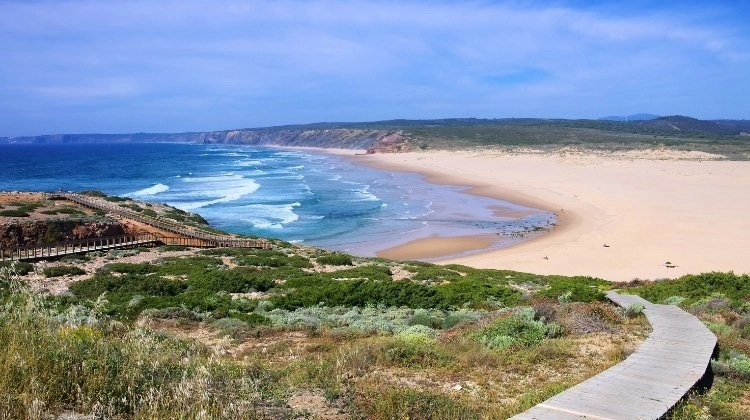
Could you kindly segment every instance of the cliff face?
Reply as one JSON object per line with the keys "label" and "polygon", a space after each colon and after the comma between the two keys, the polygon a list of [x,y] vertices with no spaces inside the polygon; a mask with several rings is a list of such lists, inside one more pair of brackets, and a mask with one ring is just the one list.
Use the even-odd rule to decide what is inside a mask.
{"label": "cliff face", "polygon": [[127,226],[114,222],[87,222],[65,221],[26,221],[0,224],[0,248],[5,248],[35,245],[94,238],[122,235],[130,233]]}
{"label": "cliff face", "polygon": [[115,135],[111,134],[75,134],[17,137],[4,140],[20,143],[60,144],[65,143],[145,142],[215,143],[222,144],[240,144],[264,146],[287,146],[356,149],[380,149],[385,142],[390,145],[406,143],[407,138],[400,130],[388,130],[345,128],[314,129],[282,128],[266,128],[192,133],[156,134],[143,133]]}

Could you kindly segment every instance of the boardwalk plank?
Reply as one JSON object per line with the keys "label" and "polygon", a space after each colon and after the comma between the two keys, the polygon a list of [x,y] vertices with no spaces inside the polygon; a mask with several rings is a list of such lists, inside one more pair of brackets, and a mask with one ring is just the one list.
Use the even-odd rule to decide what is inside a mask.
{"label": "boardwalk plank", "polygon": [[608,292],[607,297],[618,305],[625,307],[637,303],[644,306],[644,313],[654,329],[646,341],[623,362],[513,417],[513,419],[653,419],[661,417],[679,401],[704,375],[716,344],[716,337],[695,317],[674,306],[653,304],[638,296]]}

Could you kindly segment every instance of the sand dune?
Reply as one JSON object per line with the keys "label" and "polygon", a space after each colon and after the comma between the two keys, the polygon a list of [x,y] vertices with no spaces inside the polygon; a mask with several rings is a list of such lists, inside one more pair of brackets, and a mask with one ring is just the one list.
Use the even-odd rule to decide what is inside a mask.
{"label": "sand dune", "polygon": [[[484,268],[501,268],[546,274],[591,275],[615,281],[677,277],[684,274],[711,271],[750,272],[750,162],[702,160],[713,156],[705,154],[647,151],[638,154],[548,153],[510,153],[495,151],[445,152],[441,151],[352,157],[357,161],[387,169],[423,173],[434,183],[473,186],[472,192],[554,211],[559,215],[559,228],[538,238],[506,249],[468,256],[446,261]],[[430,246],[430,241],[417,241],[410,246],[421,247]],[[446,251],[445,241],[438,244]],[[422,252],[434,256],[431,250]]]}

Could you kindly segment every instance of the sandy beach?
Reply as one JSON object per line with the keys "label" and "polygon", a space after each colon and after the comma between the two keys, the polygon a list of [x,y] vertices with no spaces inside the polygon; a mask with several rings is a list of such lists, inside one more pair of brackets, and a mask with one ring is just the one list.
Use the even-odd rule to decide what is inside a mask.
{"label": "sandy beach", "polygon": [[[555,153],[484,151],[436,151],[396,154],[381,154],[351,157],[357,162],[389,170],[423,173],[431,183],[471,186],[471,193],[498,198],[537,208],[555,211],[558,216],[558,228],[539,237],[508,248],[442,261],[484,268],[498,268],[545,274],[588,275],[615,281],[680,277],[684,274],[717,271],[750,272],[750,259],[746,256],[750,248],[750,162],[711,160],[714,156],[697,152],[644,151],[601,154],[577,152]],[[469,238],[426,238],[392,249],[382,251],[380,256],[408,258],[454,254],[461,250],[482,249],[482,240]]]}

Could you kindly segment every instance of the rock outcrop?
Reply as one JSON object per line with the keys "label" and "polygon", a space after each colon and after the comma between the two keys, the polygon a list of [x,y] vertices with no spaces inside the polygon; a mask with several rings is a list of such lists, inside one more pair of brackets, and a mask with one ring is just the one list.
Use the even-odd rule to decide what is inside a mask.
{"label": "rock outcrop", "polygon": [[5,223],[0,224],[0,248],[6,248],[56,243],[61,242],[121,235],[132,233],[128,226],[115,221],[108,222],[104,221],[91,222],[81,221],[66,220],[62,221],[29,221]]}

